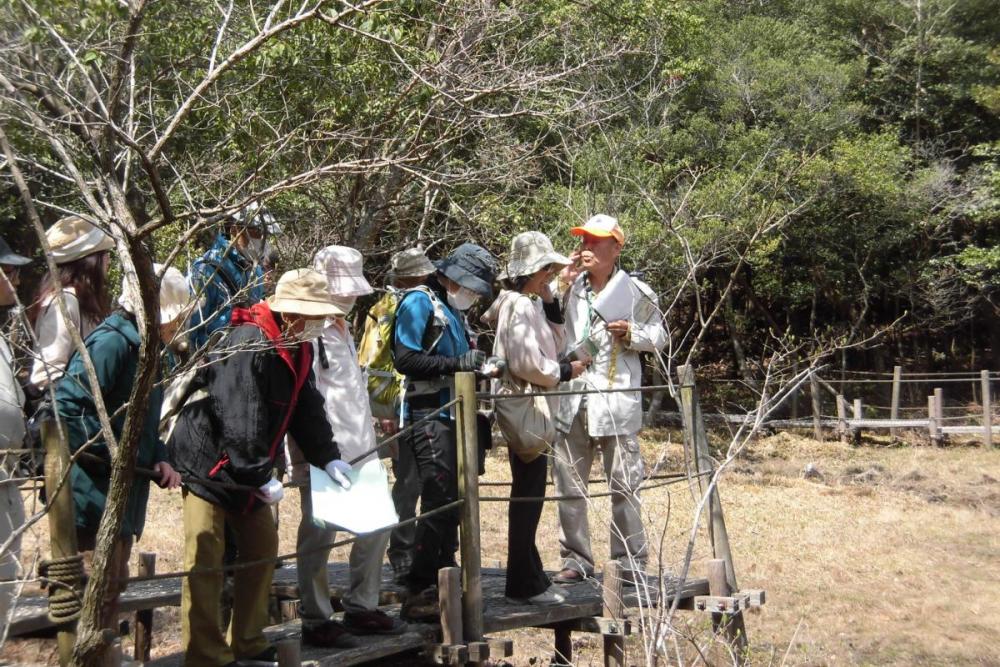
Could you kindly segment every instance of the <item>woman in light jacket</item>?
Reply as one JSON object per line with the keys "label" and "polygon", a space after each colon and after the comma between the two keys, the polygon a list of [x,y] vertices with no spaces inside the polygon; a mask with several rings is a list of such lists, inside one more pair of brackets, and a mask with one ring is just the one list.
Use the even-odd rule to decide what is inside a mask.
{"label": "woman in light jacket", "polygon": [[75,348],[68,324],[64,319],[57,298],[62,293],[70,320],[84,339],[110,312],[110,301],[107,288],[107,275],[113,239],[89,221],[79,216],[69,216],[60,220],[47,230],[46,237],[58,270],[57,275],[47,274],[41,283],[38,297],[30,309],[29,318],[33,324],[36,338],[35,357],[29,381],[38,391],[44,391],[50,383],[62,376]]}
{"label": "woman in light jacket", "polygon": [[[563,347],[565,332],[560,306],[550,287],[553,276],[571,260],[555,251],[549,238],[540,232],[524,232],[513,239],[505,277],[506,287],[483,317],[484,322],[494,325],[496,330],[494,354],[506,359],[508,370],[514,378],[540,388],[554,388],[561,382],[577,377],[585,370],[585,362],[560,360],[558,354]],[[508,558],[505,594],[512,601],[539,604],[557,604],[566,600],[560,588],[550,584],[534,541],[543,506],[547,473],[547,456],[543,454],[527,463],[512,451],[509,458],[512,476],[511,498],[539,498],[538,502],[511,502],[508,519]],[[555,397],[549,399],[552,415],[556,412]]]}

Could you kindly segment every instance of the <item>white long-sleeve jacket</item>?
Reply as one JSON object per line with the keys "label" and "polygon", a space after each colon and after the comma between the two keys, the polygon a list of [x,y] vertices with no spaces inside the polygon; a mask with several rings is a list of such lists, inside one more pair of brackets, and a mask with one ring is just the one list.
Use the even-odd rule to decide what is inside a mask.
{"label": "white long-sleeve jacket", "polygon": [[[658,304],[658,297],[646,283],[633,277],[631,283],[635,304],[630,319],[630,335],[627,341],[615,341],[591,307],[594,296],[585,272],[576,279],[565,294],[563,304],[569,343],[565,351],[575,349],[588,336],[597,348],[592,364],[584,374],[560,387],[560,390],[600,390],[612,388],[637,388],[641,386],[641,370],[640,352],[657,352],[665,346],[667,338]],[[588,434],[593,437],[636,434],[642,426],[642,401],[640,392],[618,392],[605,394],[590,394],[586,396]],[[557,424],[561,431],[568,432],[583,399],[582,395],[562,396],[558,413]]]}
{"label": "white long-sleeve jacket", "polygon": [[[35,328],[36,342],[36,352],[29,381],[41,390],[62,376],[70,358],[75,350],[71,335],[55,296],[51,296],[42,304]],[[81,338],[85,338],[99,323],[81,316],[80,307],[74,288],[68,287],[63,289],[67,312],[80,332]]]}

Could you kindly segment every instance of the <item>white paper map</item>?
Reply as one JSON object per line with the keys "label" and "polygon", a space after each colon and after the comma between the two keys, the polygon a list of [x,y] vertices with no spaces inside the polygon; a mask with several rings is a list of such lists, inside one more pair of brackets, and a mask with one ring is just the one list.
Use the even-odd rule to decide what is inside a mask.
{"label": "white paper map", "polygon": [[343,529],[355,534],[365,534],[398,523],[398,518],[391,496],[387,473],[384,467],[378,459],[373,459],[347,473],[352,483],[351,489],[344,489],[323,470],[310,465],[310,478],[313,515],[315,520]]}
{"label": "white paper map", "polygon": [[620,320],[628,320],[632,318],[636,298],[635,291],[632,281],[627,272],[619,269],[593,301],[593,308],[604,321],[609,323]]}

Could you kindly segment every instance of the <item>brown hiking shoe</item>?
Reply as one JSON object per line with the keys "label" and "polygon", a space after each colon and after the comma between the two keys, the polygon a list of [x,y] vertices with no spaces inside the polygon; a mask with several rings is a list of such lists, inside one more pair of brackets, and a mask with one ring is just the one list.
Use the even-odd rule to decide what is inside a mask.
{"label": "brown hiking shoe", "polygon": [[552,577],[552,583],[569,585],[583,582],[588,577],[579,571],[572,568],[565,568]]}
{"label": "brown hiking shoe", "polygon": [[426,623],[440,623],[440,609],[435,588],[420,592],[409,592],[403,602],[400,614],[400,618],[407,621]]}
{"label": "brown hiking shoe", "polygon": [[362,635],[396,635],[403,634],[407,629],[406,623],[390,616],[378,609],[373,610],[351,611],[344,612],[344,627],[353,634]]}
{"label": "brown hiking shoe", "polygon": [[334,648],[353,648],[361,645],[357,637],[350,633],[339,622],[328,620],[318,625],[312,626],[304,625],[302,629],[302,641],[306,644],[319,647]]}

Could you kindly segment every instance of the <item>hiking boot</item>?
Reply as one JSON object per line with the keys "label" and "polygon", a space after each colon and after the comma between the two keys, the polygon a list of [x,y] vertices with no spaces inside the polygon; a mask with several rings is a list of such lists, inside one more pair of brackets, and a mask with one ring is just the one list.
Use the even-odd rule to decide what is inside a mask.
{"label": "hiking boot", "polygon": [[244,657],[227,664],[226,667],[278,667],[277,656],[277,650],[275,646],[269,646],[259,653],[251,657]]}
{"label": "hiking boot", "polygon": [[407,629],[406,623],[398,619],[389,616],[380,610],[349,611],[344,613],[344,627],[355,635],[398,635],[404,633]]}
{"label": "hiking boot", "polygon": [[440,623],[440,609],[436,593],[432,595],[429,589],[421,592],[408,592],[401,609],[400,618],[406,621],[426,623]]}
{"label": "hiking boot", "polygon": [[393,579],[396,584],[404,585],[411,568],[411,562],[407,560],[400,560],[402,561],[391,562],[390,564],[393,571]]}
{"label": "hiking boot", "polygon": [[333,620],[327,620],[318,625],[312,626],[302,626],[302,643],[313,646],[331,648],[353,648],[361,645],[357,637],[347,631],[343,625]]}
{"label": "hiking boot", "polygon": [[581,572],[572,568],[565,568],[552,577],[552,582],[556,584],[565,584],[570,585],[583,582],[587,577]]}

